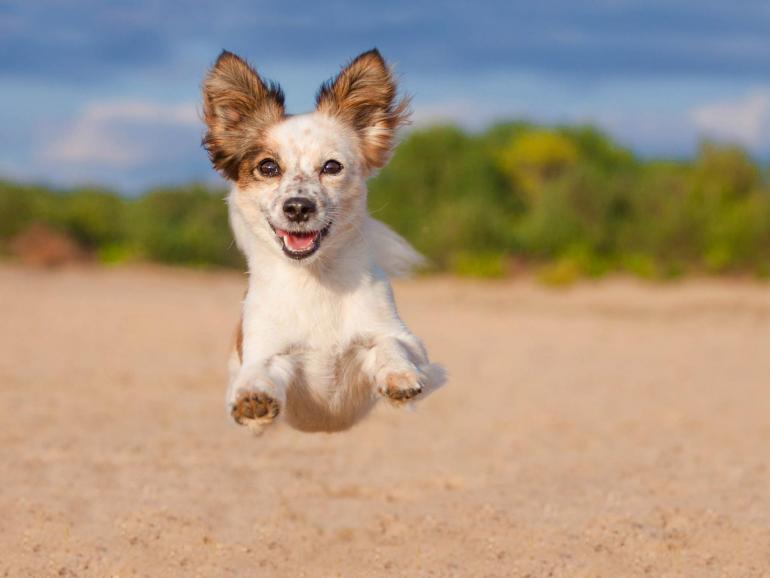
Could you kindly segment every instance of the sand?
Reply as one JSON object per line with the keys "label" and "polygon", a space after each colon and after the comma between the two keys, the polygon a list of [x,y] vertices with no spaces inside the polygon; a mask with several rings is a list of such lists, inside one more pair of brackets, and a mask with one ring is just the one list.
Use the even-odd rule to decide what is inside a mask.
{"label": "sand", "polygon": [[0,576],[186,577],[191,576],[308,577],[361,576],[456,577],[551,576],[770,576],[770,286],[733,281],[692,281],[663,287],[616,279],[560,291],[541,289],[530,281],[479,284],[438,278],[398,283],[396,291],[403,316],[452,375],[449,384],[411,413],[380,406],[365,423],[344,434],[303,434],[278,426],[259,439],[228,423],[223,408],[226,362],[244,283],[243,275],[149,268],[35,270],[3,265],[0,278]]}

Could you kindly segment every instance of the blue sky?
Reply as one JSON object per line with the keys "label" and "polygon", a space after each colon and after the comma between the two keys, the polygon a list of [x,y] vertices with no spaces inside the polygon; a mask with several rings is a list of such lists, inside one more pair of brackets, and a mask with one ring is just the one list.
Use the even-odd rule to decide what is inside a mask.
{"label": "blue sky", "polygon": [[742,144],[759,158],[770,158],[770,3],[757,1],[628,0],[512,2],[325,1],[213,2],[0,0],[0,176],[58,184],[100,183],[130,194],[149,186],[195,180],[217,181],[200,146],[199,87],[201,77],[223,47],[247,57],[264,76],[282,83],[292,113],[310,109],[317,86],[357,53],[375,46],[397,67],[404,89],[414,95],[414,124],[453,121],[473,131],[501,119],[522,118],[551,123],[595,123],[641,155],[691,155],[702,136]]}

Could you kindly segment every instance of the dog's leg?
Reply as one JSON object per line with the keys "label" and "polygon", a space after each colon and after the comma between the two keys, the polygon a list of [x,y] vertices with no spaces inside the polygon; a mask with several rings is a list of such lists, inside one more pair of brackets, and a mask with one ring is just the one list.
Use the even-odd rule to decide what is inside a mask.
{"label": "dog's leg", "polygon": [[287,388],[295,373],[295,363],[289,354],[275,354],[262,361],[243,364],[236,370],[231,372],[231,380],[228,387],[226,402],[227,411],[237,424],[246,426],[253,432],[258,434],[278,417],[285,404]]}
{"label": "dog's leg", "polygon": [[374,357],[372,371],[377,392],[396,405],[406,404],[418,396],[424,397],[442,385],[445,379],[443,368],[438,365],[429,363],[426,352],[421,342],[410,333],[395,337],[391,336],[378,338],[373,349]]}

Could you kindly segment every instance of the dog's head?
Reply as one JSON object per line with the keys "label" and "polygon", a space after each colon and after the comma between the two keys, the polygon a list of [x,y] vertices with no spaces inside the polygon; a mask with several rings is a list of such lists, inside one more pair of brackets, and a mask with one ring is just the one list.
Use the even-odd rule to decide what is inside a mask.
{"label": "dog's head", "polygon": [[203,109],[207,130],[203,143],[215,168],[235,184],[231,198],[244,218],[250,231],[290,259],[308,263],[322,251],[345,245],[365,216],[365,181],[372,171],[387,163],[396,129],[407,120],[407,99],[398,99],[396,85],[391,71],[376,49],[359,55],[332,80],[322,85],[317,95],[315,112],[290,117],[285,113],[283,93],[277,85],[264,82],[244,60],[229,52],[222,53],[203,83]]}

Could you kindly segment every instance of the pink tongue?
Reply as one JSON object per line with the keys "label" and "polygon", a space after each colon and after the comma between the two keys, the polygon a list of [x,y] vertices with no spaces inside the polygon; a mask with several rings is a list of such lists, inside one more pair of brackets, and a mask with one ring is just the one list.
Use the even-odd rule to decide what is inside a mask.
{"label": "pink tongue", "polygon": [[304,236],[299,236],[288,233],[283,236],[286,246],[293,251],[301,251],[309,249],[312,245],[317,235],[315,234]]}

